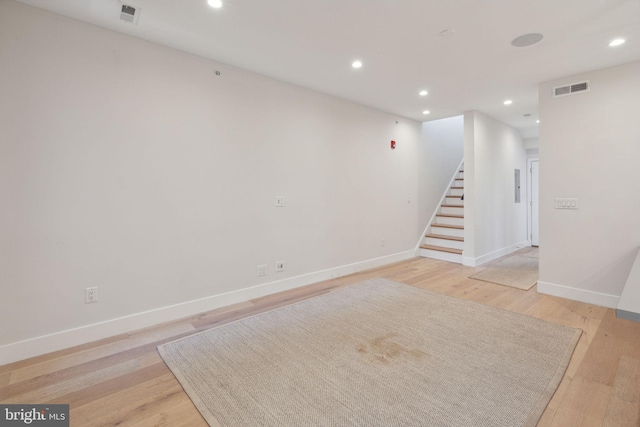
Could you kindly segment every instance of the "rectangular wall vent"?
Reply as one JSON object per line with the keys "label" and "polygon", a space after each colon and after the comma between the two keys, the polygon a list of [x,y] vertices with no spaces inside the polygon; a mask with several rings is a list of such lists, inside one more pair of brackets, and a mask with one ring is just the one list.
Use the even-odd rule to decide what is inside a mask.
{"label": "rectangular wall vent", "polygon": [[570,95],[577,93],[589,91],[589,81],[584,81],[582,82],[572,83],[572,84],[556,87],[553,90],[553,98],[558,97]]}
{"label": "rectangular wall vent", "polygon": [[126,22],[136,24],[137,25],[140,13],[140,8],[122,4],[120,14],[120,19]]}

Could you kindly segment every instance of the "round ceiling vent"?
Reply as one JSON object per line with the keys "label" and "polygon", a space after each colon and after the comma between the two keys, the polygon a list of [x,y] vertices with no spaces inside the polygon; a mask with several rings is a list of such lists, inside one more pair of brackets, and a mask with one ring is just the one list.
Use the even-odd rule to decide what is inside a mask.
{"label": "round ceiling vent", "polygon": [[543,39],[543,35],[539,33],[532,33],[528,34],[524,34],[512,40],[511,44],[516,47],[525,47],[530,46],[539,42]]}
{"label": "round ceiling vent", "polygon": [[440,37],[443,38],[447,39],[452,38],[455,36],[455,30],[449,29],[448,29],[441,31],[439,34]]}

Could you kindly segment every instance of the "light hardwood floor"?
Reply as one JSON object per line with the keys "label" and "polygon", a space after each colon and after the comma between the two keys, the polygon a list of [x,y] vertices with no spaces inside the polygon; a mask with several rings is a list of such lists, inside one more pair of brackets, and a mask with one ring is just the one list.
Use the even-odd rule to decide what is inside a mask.
{"label": "light hardwood floor", "polygon": [[539,422],[538,426],[640,426],[640,323],[617,319],[614,310],[539,294],[535,288],[525,291],[467,278],[483,267],[472,268],[446,262],[422,258],[410,260],[250,301],[188,318],[0,367],[0,403],[60,403],[71,404],[71,426],[207,426],[155,349],[157,345],[209,328],[376,277],[383,277],[432,291],[453,296],[579,328],[584,331],[563,380]]}

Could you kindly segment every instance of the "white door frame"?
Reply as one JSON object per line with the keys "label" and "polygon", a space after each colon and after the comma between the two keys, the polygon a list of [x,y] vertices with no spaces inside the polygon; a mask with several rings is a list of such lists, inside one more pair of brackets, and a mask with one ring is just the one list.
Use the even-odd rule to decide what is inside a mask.
{"label": "white door frame", "polygon": [[536,161],[539,162],[539,157],[532,157],[527,159],[527,206],[528,224],[528,228],[527,239],[530,245],[532,244],[532,230],[533,228],[532,223],[533,219],[532,210],[532,193],[531,189],[532,183],[532,162]]}

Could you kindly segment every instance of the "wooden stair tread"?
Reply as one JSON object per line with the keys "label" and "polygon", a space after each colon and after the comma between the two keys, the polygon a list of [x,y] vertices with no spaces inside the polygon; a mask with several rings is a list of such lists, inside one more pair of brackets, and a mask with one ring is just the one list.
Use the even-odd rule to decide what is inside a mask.
{"label": "wooden stair tread", "polygon": [[458,249],[442,247],[433,245],[421,245],[420,248],[429,250],[433,250],[437,251],[444,252],[452,253],[462,255],[462,250]]}
{"label": "wooden stair tread", "polygon": [[464,218],[464,215],[449,214],[445,214],[441,213],[440,214],[436,214],[436,217],[440,217],[457,218]]}
{"label": "wooden stair tread", "polygon": [[462,208],[464,208],[464,205],[454,204],[443,204],[440,206],[445,207]]}
{"label": "wooden stair tread", "polygon": [[464,226],[460,225],[456,225],[442,224],[435,223],[430,225],[433,227],[448,228],[455,229],[464,230]]}
{"label": "wooden stair tread", "polygon": [[463,190],[465,188],[461,186],[453,186],[449,188],[454,189],[459,189]]}
{"label": "wooden stair tread", "polygon": [[437,234],[429,233],[431,234],[426,234],[426,236],[424,237],[446,240],[450,240],[455,241],[464,242],[464,238],[463,237],[451,236]]}

